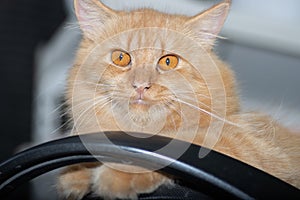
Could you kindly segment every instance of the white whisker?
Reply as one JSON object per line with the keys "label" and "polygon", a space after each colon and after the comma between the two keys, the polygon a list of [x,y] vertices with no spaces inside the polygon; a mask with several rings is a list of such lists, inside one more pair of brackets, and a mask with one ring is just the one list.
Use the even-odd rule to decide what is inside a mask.
{"label": "white whisker", "polygon": [[71,23],[67,23],[65,26],[66,29],[71,30],[78,29],[79,31],[79,27],[80,27],[78,23],[76,22],[77,23],[73,23],[69,22]]}
{"label": "white whisker", "polygon": [[206,109],[203,109],[192,104],[184,101],[180,99],[176,98],[173,98],[171,99],[180,103],[182,103],[190,107],[205,113],[211,116],[212,117],[213,117],[228,124],[235,126],[240,127],[239,125],[230,121],[226,120],[226,119],[219,116],[215,114],[205,110]]}
{"label": "white whisker", "polygon": [[210,99],[212,98],[206,95],[201,94],[194,92],[190,91],[192,92],[187,91],[185,92],[176,92],[176,95],[188,95],[199,96],[205,98]]}
{"label": "white whisker", "polygon": [[67,106],[68,102],[66,101],[60,104],[55,108],[54,107],[53,111],[50,112],[49,115],[54,113],[58,111],[64,107],[65,106]]}
{"label": "white whisker", "polygon": [[[66,115],[69,114],[70,114],[71,111],[76,108],[76,109],[90,104],[92,102],[96,100],[94,99],[89,99],[91,100],[86,100],[81,102],[75,106],[68,106],[71,108],[69,108],[64,112],[59,115],[60,119],[61,118]],[[63,124],[59,126],[59,127],[52,131],[51,132],[50,134],[54,134],[55,133],[63,127],[67,125],[68,124],[74,120],[71,118],[68,120]],[[65,105],[69,102],[65,102],[64,105]]]}
{"label": "white whisker", "polygon": [[[84,121],[83,119],[79,124],[79,120],[81,120],[85,114],[89,112],[93,107],[94,109],[96,105],[97,106],[100,102],[101,104],[101,106],[96,108],[100,108],[100,109],[107,105],[107,104],[111,102],[111,97],[110,96],[102,97],[103,98],[94,99],[94,103],[89,106],[82,112],[80,114],[74,123],[73,127],[71,131],[72,135],[74,132],[75,128],[79,128],[82,124]],[[87,117],[89,117],[88,115]]]}
{"label": "white whisker", "polygon": [[116,87],[114,85],[102,83],[96,82],[97,83],[93,82],[85,81],[79,81],[77,80],[73,82],[73,85],[79,85],[83,84],[92,85],[99,86],[112,87]]}

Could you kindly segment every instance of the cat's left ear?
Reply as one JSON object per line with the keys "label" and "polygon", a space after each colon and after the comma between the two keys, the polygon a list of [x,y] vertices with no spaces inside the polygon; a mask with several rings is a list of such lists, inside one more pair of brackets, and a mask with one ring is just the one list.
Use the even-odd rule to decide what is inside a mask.
{"label": "cat's left ear", "polygon": [[187,24],[188,28],[193,30],[192,31],[198,36],[196,36],[199,40],[199,42],[205,46],[208,46],[208,48],[212,48],[217,36],[221,30],[227,17],[231,3],[231,0],[225,0],[224,2],[220,3],[201,13],[195,16],[190,18],[187,22]]}
{"label": "cat's left ear", "polygon": [[98,0],[74,0],[74,6],[77,19],[81,29],[85,35],[91,39],[96,36],[97,31],[103,29],[106,21],[112,18],[116,15],[115,11],[114,11],[106,6]]}

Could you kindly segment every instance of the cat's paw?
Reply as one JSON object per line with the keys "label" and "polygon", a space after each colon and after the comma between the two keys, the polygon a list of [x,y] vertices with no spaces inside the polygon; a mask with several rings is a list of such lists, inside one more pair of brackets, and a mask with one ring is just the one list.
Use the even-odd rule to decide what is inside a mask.
{"label": "cat's paw", "polygon": [[90,182],[92,173],[91,169],[83,167],[79,165],[73,165],[75,166],[68,167],[62,172],[58,178],[57,187],[58,193],[61,199],[74,200],[79,200],[83,198],[86,194],[90,192]]}
{"label": "cat's paw", "polygon": [[155,172],[142,173],[127,173],[111,169],[104,165],[95,169],[94,168],[93,179],[93,183],[92,190],[97,196],[101,196],[105,199],[138,199],[138,194],[145,193],[150,193],[157,189],[160,186],[164,184],[172,184],[171,180],[160,174]]}

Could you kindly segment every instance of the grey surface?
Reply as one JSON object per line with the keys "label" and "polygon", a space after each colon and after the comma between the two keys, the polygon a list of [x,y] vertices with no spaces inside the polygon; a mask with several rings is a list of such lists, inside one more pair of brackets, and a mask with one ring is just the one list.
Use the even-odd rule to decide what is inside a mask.
{"label": "grey surface", "polygon": [[299,89],[300,83],[300,57],[293,56],[288,54],[280,53],[275,50],[271,50],[253,47],[231,42],[230,40],[220,42],[218,46],[217,51],[221,57],[231,65],[236,74],[243,107],[247,110],[259,110],[274,115],[275,118],[294,128],[300,128],[298,124],[300,120],[300,93]]}
{"label": "grey surface", "polygon": [[298,104],[299,107],[300,99],[299,89],[300,83],[300,58],[285,54],[281,54],[275,51],[270,51],[253,47],[246,46],[229,42],[220,42],[218,53],[230,63],[237,76],[242,94],[242,96],[245,100],[251,98],[270,101],[275,100],[278,104],[282,101],[288,101],[292,104]]}

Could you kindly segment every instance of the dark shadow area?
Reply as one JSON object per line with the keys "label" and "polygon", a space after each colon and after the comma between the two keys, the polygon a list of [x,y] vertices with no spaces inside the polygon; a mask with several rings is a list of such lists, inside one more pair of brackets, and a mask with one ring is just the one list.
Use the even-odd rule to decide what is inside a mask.
{"label": "dark shadow area", "polygon": [[[64,19],[65,17],[64,5],[62,0],[43,1],[39,0],[0,0],[0,90],[1,96],[0,101],[1,109],[0,128],[1,126],[0,143],[0,160],[4,160],[13,154],[19,146],[31,140],[32,100],[34,77],[35,61],[35,52],[38,45],[49,40]],[[15,197],[12,199],[27,199],[23,192],[18,192],[22,198]]]}

